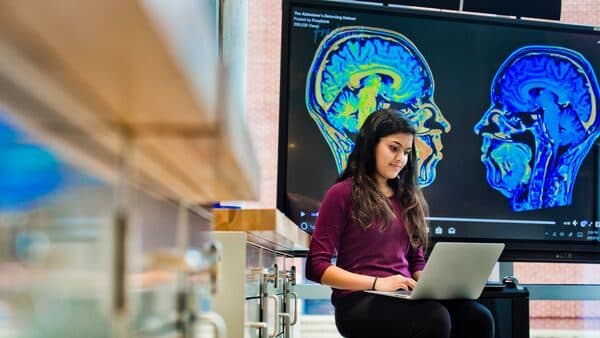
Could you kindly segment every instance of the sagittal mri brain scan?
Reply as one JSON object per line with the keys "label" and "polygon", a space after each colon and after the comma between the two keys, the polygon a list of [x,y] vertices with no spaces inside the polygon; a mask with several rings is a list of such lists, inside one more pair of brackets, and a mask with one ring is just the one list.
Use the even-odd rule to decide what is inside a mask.
{"label": "sagittal mri brain scan", "polygon": [[598,136],[600,122],[597,115],[599,87],[597,79],[591,66],[584,56],[574,50],[551,46],[527,46],[514,51],[498,69],[491,86],[491,105],[474,128],[475,133],[482,137],[481,160],[485,166],[488,184],[507,198],[513,211],[522,211],[563,206],[571,204],[573,189],[579,168]]}
{"label": "sagittal mri brain scan", "polygon": [[442,134],[449,132],[451,127],[434,101],[434,81],[432,73],[425,59],[414,44],[406,37],[394,31],[361,26],[335,28],[322,41],[315,54],[308,73],[305,98],[309,114],[316,124],[332,152],[338,172],[342,172],[346,165],[347,159],[354,146],[354,140],[362,124],[373,111],[383,108],[397,109],[406,115],[415,125],[418,134],[415,139],[419,168],[418,182],[422,186],[427,186],[433,183],[436,177],[436,166],[443,156]]}

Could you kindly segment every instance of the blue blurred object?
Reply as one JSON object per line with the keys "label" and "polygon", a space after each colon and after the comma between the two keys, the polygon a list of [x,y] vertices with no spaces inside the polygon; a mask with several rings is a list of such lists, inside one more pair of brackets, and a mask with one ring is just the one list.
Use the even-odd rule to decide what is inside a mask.
{"label": "blue blurred object", "polygon": [[5,144],[0,146],[0,209],[16,209],[27,208],[36,200],[49,194],[57,189],[62,180],[61,166],[58,160],[48,151],[38,146],[29,144]]}
{"label": "blue blurred object", "polygon": [[335,315],[335,310],[331,302],[331,300],[327,299],[308,299],[304,301],[304,308],[303,314],[308,315]]}
{"label": "blue blurred object", "polygon": [[216,202],[211,206],[215,209],[241,209],[241,206],[234,203],[224,202]]}
{"label": "blue blurred object", "polygon": [[23,138],[23,134],[21,133],[11,126],[10,122],[2,115],[0,110],[0,146],[6,144],[14,143],[18,140]]}
{"label": "blue blurred object", "polygon": [[41,198],[47,196],[59,188],[64,179],[63,169],[59,160],[49,151],[39,145],[23,142],[24,135],[15,128],[11,126],[5,118],[0,117],[0,210],[19,210],[31,207]]}

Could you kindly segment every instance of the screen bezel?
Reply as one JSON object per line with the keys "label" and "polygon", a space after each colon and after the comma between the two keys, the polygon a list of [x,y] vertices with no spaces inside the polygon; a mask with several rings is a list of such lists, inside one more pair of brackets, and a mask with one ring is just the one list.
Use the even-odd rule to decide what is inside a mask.
{"label": "screen bezel", "polygon": [[[291,11],[293,7],[298,6],[308,7],[317,10],[337,9],[367,11],[376,14],[395,14],[463,22],[492,24],[516,27],[545,29],[552,31],[598,34],[598,29],[592,27],[544,21],[516,19],[512,18],[445,11],[417,9],[402,7],[383,6],[379,4],[313,0],[284,0],[283,5],[281,49],[280,98],[276,204],[277,208],[287,214],[288,207],[286,200],[287,189],[286,185],[287,175],[288,117],[289,72]],[[505,248],[499,261],[547,262],[600,263],[600,243],[571,241],[499,239],[495,238],[479,238],[446,237],[432,239],[430,250],[437,241],[452,242],[498,242],[505,243]],[[595,205],[594,219],[598,219],[600,214],[598,205],[600,189],[598,185],[598,170],[600,166],[600,148],[596,145],[593,149],[596,155],[593,204]]]}

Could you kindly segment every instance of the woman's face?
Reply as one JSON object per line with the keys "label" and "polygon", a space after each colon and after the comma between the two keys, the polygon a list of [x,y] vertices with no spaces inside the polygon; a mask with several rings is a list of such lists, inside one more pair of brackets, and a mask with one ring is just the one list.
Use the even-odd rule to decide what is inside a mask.
{"label": "woman's face", "polygon": [[377,181],[385,182],[386,180],[396,178],[400,172],[405,166],[407,162],[413,146],[413,135],[406,133],[396,133],[381,138],[376,146],[375,150],[376,170],[375,174]]}

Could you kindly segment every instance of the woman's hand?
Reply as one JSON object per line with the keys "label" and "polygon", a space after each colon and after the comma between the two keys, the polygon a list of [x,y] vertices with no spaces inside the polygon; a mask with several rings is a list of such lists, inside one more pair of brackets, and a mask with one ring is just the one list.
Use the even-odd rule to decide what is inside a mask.
{"label": "woman's hand", "polygon": [[391,276],[378,278],[375,284],[375,290],[380,291],[393,291],[401,289],[404,290],[412,290],[416,286],[416,282],[414,279],[402,276],[403,275],[395,275]]}

